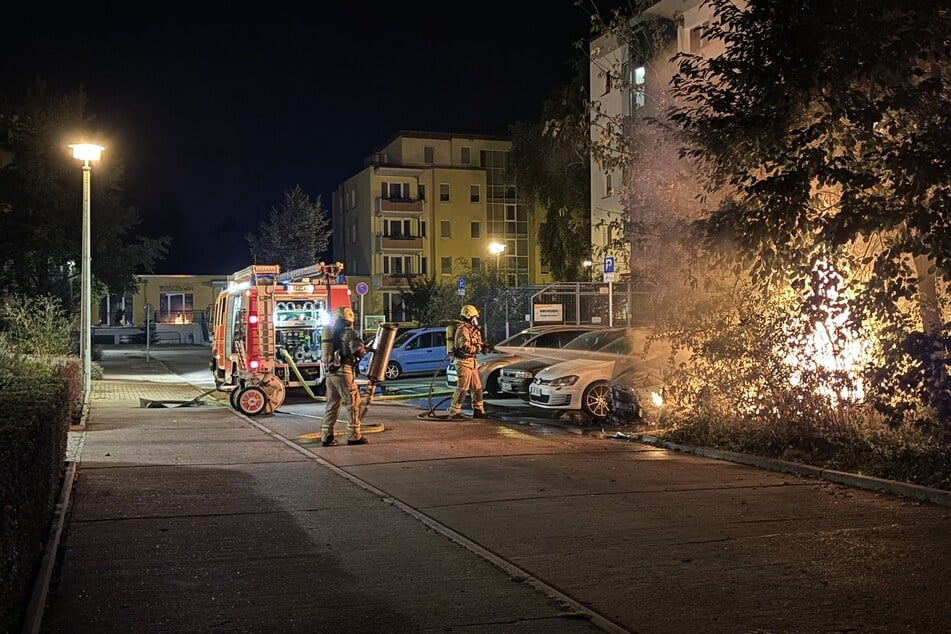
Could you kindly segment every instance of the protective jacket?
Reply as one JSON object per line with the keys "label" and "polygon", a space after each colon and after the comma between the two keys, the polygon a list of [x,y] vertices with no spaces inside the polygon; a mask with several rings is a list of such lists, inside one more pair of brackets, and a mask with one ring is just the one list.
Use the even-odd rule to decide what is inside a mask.
{"label": "protective jacket", "polygon": [[454,347],[453,354],[455,358],[460,359],[474,358],[483,348],[483,341],[481,332],[477,327],[463,320],[456,329],[454,337]]}
{"label": "protective jacket", "polygon": [[[341,328],[335,328],[333,335],[333,344],[334,356],[339,358],[341,366],[356,366],[360,360],[366,355],[366,350],[364,342],[360,339],[357,333],[349,326],[345,326]],[[334,371],[332,365],[330,372]]]}

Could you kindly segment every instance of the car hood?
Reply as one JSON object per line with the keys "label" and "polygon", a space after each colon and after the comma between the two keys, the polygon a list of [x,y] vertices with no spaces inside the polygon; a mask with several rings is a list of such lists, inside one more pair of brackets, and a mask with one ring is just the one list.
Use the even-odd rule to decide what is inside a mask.
{"label": "car hood", "polygon": [[619,358],[611,359],[603,359],[581,358],[572,360],[556,363],[543,369],[536,374],[536,379],[545,380],[551,380],[559,377],[572,375],[585,376],[593,374],[603,374],[606,378],[610,378],[612,371],[614,365]]}

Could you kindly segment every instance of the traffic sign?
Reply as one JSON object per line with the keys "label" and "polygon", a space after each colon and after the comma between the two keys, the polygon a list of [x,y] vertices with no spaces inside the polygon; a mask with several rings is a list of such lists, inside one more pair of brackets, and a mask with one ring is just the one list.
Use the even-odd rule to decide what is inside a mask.
{"label": "traffic sign", "polygon": [[466,277],[459,277],[457,280],[457,292],[460,296],[465,294],[466,281]]}
{"label": "traffic sign", "polygon": [[603,273],[615,273],[615,256],[607,256],[604,258],[603,269]]}
{"label": "traffic sign", "polygon": [[356,285],[356,291],[359,295],[363,296],[367,293],[369,289],[368,285],[364,282],[361,282]]}

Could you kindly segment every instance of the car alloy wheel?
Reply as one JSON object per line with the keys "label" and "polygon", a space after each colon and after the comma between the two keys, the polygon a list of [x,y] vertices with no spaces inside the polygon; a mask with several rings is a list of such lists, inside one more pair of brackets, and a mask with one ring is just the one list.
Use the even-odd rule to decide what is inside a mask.
{"label": "car alloy wheel", "polygon": [[585,391],[582,400],[582,408],[585,413],[596,419],[603,419],[607,417],[611,410],[611,392],[609,384],[605,382],[599,382],[591,385]]}
{"label": "car alloy wheel", "polygon": [[398,378],[402,373],[401,367],[397,363],[393,362],[389,362],[385,370],[385,378],[389,380],[394,380]]}

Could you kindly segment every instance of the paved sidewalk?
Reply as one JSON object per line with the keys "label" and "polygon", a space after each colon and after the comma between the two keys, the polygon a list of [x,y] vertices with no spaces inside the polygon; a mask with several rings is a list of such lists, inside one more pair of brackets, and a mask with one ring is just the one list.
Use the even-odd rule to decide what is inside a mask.
{"label": "paved sidewalk", "polygon": [[301,437],[319,424],[315,419],[283,414],[244,419],[218,399],[204,398],[194,407],[146,408],[142,401],[187,401],[202,393],[155,361],[144,364],[140,352],[107,356],[84,429],[69,434],[76,475],[57,567],[36,632],[316,631],[321,632],[681,632],[944,631],[951,616],[951,550],[948,508],[765,470],[777,465],[744,466],[641,444],[570,433],[562,428],[508,425],[495,421],[442,422],[417,418],[420,411],[394,403],[374,403],[367,422],[384,422],[386,430],[361,447],[301,445]]}
{"label": "paved sidewalk", "polygon": [[[70,458],[79,462],[67,526],[61,540],[61,563],[51,582],[42,621],[32,625],[46,632],[318,631],[322,632],[511,631],[541,633],[598,631],[591,623],[564,605],[427,527],[416,518],[288,446],[274,440],[214,399],[203,399],[198,407],[142,408],[141,401],[188,400],[202,393],[169,373],[160,362],[140,363],[112,356],[104,364],[104,380],[95,382],[90,410],[83,429],[70,432]],[[335,452],[358,452],[365,447],[338,447]]]}

